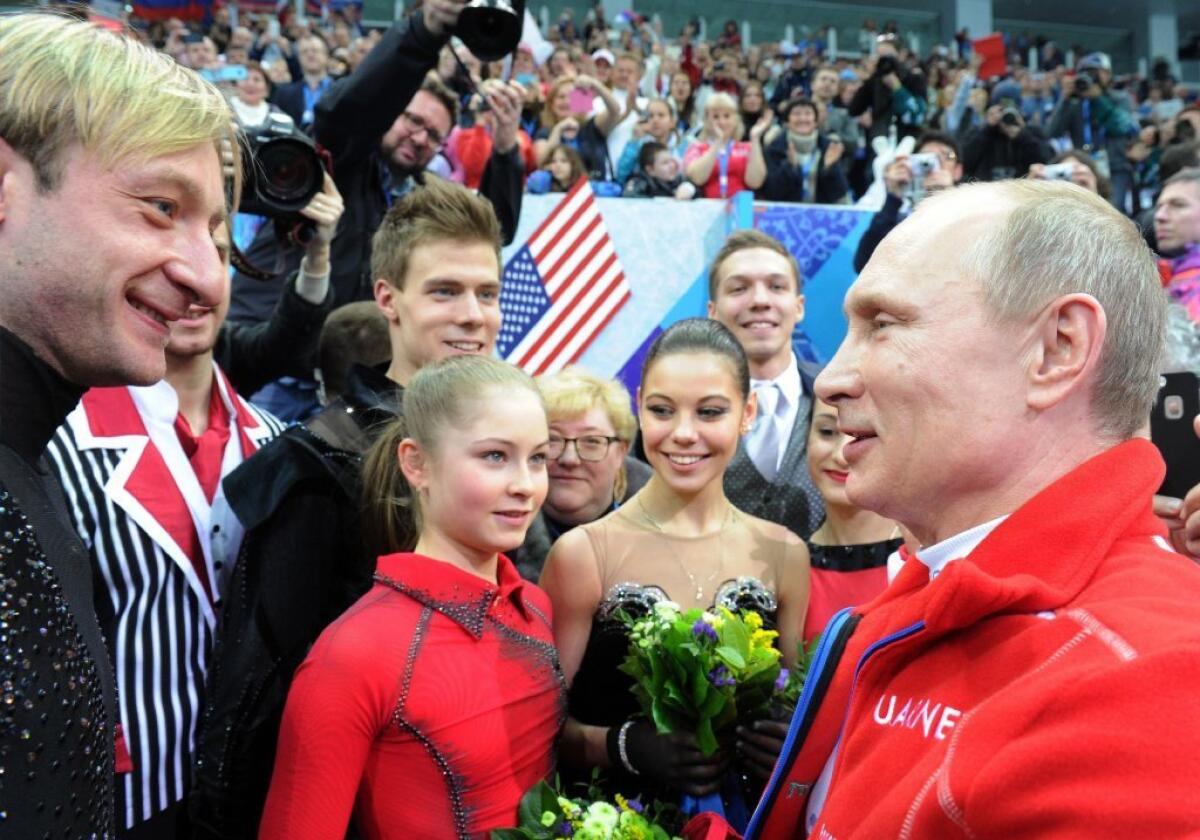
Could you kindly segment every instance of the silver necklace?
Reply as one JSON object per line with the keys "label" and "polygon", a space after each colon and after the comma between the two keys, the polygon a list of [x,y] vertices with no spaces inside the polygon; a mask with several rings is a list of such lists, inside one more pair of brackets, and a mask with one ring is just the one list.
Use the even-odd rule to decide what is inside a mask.
{"label": "silver necklace", "polygon": [[[717,567],[709,576],[702,581],[697,580],[677,553],[671,553],[695,590],[695,599],[697,603],[703,605],[704,587],[711,583],[723,569],[724,561],[724,540],[725,534],[735,517],[735,507],[729,502],[725,522],[719,532],[720,542]],[[640,495],[636,494],[635,500],[642,516],[659,534],[665,538],[670,536],[663,527],[646,509]]]}

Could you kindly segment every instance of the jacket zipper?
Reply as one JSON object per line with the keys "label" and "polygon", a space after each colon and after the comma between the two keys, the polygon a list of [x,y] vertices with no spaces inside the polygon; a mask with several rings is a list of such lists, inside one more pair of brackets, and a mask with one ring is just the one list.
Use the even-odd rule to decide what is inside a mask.
{"label": "jacket zipper", "polygon": [[[810,668],[787,735],[780,753],[780,759],[790,756],[813,702],[818,685],[824,672],[830,666],[829,657],[830,651],[837,642],[852,614],[852,608],[847,607],[839,611],[831,618],[822,634],[813,662]],[[770,779],[746,829],[744,835],[745,840],[753,840],[761,829],[765,814],[777,796],[785,774],[785,761],[777,760]]]}

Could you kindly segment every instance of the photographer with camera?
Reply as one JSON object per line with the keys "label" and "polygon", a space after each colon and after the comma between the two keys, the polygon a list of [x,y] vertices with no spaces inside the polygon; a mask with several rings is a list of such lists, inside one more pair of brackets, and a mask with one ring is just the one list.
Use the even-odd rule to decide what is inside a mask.
{"label": "photographer with camera", "polygon": [[993,95],[992,104],[985,114],[985,126],[971,133],[964,144],[964,170],[969,180],[994,181],[1016,178],[1028,172],[1032,165],[1049,161],[1054,151],[1042,137],[1026,125],[1016,99],[1011,98],[1007,83],[1001,83]]}
{"label": "photographer with camera", "polygon": [[1137,135],[1138,129],[1129,95],[1111,87],[1112,77],[1110,58],[1103,53],[1096,52],[1086,56],[1080,61],[1074,78],[1064,84],[1063,97],[1048,122],[1047,137],[1068,135],[1073,146],[1094,156],[1101,172],[1112,182],[1111,203],[1124,213],[1133,180],[1133,167],[1126,153],[1128,142]]}
{"label": "photographer with camera", "polygon": [[1073,183],[1108,200],[1111,194],[1111,186],[1108,181],[1100,172],[1094,160],[1084,152],[1076,150],[1069,150],[1056,156],[1047,164],[1035,164],[1030,167],[1028,175],[1033,180],[1057,180]]}
{"label": "photographer with camera", "polygon": [[879,243],[909,214],[920,199],[932,193],[959,185],[963,177],[963,168],[958,144],[951,135],[931,131],[923,134],[917,142],[914,155],[898,157],[885,168],[883,177],[887,192],[883,206],[874,216],[868,228],[860,239],[853,261],[854,270],[859,273],[870,259]]}
{"label": "photographer with camera", "polygon": [[877,38],[875,55],[868,59],[869,77],[856,92],[847,109],[850,116],[856,117],[869,112],[871,120],[867,141],[887,136],[891,125],[895,122],[898,136],[918,136],[925,116],[927,89],[926,80],[919,67],[909,69],[900,61],[896,35],[884,34]]}
{"label": "photographer with camera", "polygon": [[[468,37],[458,24],[468,0],[427,0],[420,11],[393,26],[351,75],[332,84],[315,107],[314,136],[332,158],[332,172],[346,208],[331,249],[333,307],[370,297],[372,285],[370,270],[371,239],[389,206],[423,180],[425,167],[441,149],[457,119],[458,103],[442,84],[425,78],[453,31]],[[484,97],[495,121],[491,155],[481,177],[480,193],[491,202],[500,221],[505,243],[515,234],[523,188],[524,167],[518,153],[517,131],[523,93],[514,82],[492,88]],[[303,250],[281,241],[272,227],[265,224],[246,253],[248,261],[283,277],[298,269]],[[270,290],[281,288],[280,281],[266,284],[241,272],[234,279],[233,319],[264,321],[274,303]],[[299,418],[316,407],[315,388],[304,383],[287,383],[262,400],[277,416]],[[295,212],[283,214],[286,221],[295,221]],[[252,309],[243,302],[250,298],[258,300]]]}
{"label": "photographer with camera", "polygon": [[[460,25],[460,15],[468,4],[466,0],[426,0],[420,10],[392,27],[352,75],[335,83],[316,106],[315,138],[333,157],[333,175],[346,202],[347,212],[333,247],[335,303],[370,297],[372,285],[369,268],[371,240],[389,206],[420,182],[423,170],[443,144],[457,118],[455,102],[440,95],[442,88],[424,83],[426,73],[435,67],[440,49],[455,32],[467,42],[469,35]],[[495,117],[492,154],[481,180],[480,193],[490,201],[500,221],[505,243],[513,239],[520,210],[524,169],[517,151],[517,129],[523,93],[518,85],[509,84],[492,89],[484,96]]]}

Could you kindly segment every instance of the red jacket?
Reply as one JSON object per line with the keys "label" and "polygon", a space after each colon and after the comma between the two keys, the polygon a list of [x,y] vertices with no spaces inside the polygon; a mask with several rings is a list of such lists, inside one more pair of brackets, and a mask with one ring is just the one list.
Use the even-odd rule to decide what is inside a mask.
{"label": "red jacket", "polygon": [[[785,748],[746,836],[768,840],[804,836],[807,795],[841,736],[828,796],[810,836],[824,838],[877,837],[1180,837],[1200,831],[1200,567],[1165,547],[1162,527],[1151,511],[1151,498],[1164,473],[1161,460],[1149,442],[1134,439],[1099,455],[1038,494],[993,531],[967,559],[953,562],[930,584],[922,565],[910,561],[890,588],[863,608],[851,635],[828,633]],[[823,700],[805,702],[825,688]]]}

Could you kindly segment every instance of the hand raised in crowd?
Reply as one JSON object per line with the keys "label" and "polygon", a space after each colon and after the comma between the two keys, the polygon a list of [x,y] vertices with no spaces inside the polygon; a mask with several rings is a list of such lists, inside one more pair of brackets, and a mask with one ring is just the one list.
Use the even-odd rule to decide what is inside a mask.
{"label": "hand raised in crowd", "polygon": [[583,73],[581,73],[575,76],[575,86],[580,89],[585,90],[589,90],[598,93],[606,88],[603,82],[593,76]]}
{"label": "hand raised in crowd", "polygon": [[1000,122],[1003,110],[1002,106],[997,104],[989,107],[985,114],[985,122],[988,127],[996,127]]}
{"label": "hand raised in crowd", "polygon": [[883,175],[885,186],[888,193],[902,199],[908,195],[912,180],[912,172],[905,158],[899,157],[885,167]]}
{"label": "hand raised in crowd", "polygon": [[[1162,519],[1170,534],[1172,544],[1176,551],[1189,556],[1196,560],[1200,560],[1200,484],[1190,489],[1183,500],[1156,494],[1153,499],[1153,512]],[[1200,438],[1200,415],[1193,420],[1194,431]]]}
{"label": "hand raised in crowd", "polygon": [[760,142],[763,136],[769,129],[775,121],[775,114],[772,109],[768,108],[763,111],[762,116],[758,119],[750,130],[750,140],[754,142]]}
{"label": "hand raised in crowd", "polygon": [[841,140],[835,138],[830,140],[823,155],[823,167],[827,168],[837,164],[843,156],[845,147]]}
{"label": "hand raised in crowd", "polygon": [[693,734],[680,732],[664,735],[657,732],[653,723],[642,719],[629,727],[626,733],[626,751],[629,761],[639,774],[693,796],[703,796],[720,790],[723,774],[729,763],[729,757],[721,750],[708,757],[702,753]]}
{"label": "hand raised in crowd", "polygon": [[894,71],[883,76],[882,79],[883,83],[890,89],[894,91],[901,87],[901,82],[898,76]]}
{"label": "hand raised in crowd", "polygon": [[750,727],[737,727],[737,750],[741,764],[752,776],[763,781],[768,779],[781,752],[789,729],[789,722],[765,719],[756,721]]}
{"label": "hand raised in crowd", "polygon": [[322,190],[314,196],[306,206],[299,211],[301,215],[315,223],[315,234],[308,244],[306,251],[306,268],[310,274],[323,274],[328,268],[330,245],[336,234],[338,223],[344,211],[344,201],[331,175],[325,172]]}
{"label": "hand raised in crowd", "polygon": [[567,117],[557,122],[551,131],[549,140],[552,144],[560,142],[563,137],[572,138],[576,136],[580,128],[579,122],[573,117]]}
{"label": "hand raised in crowd", "polygon": [[955,186],[954,178],[951,170],[943,166],[936,169],[928,173],[925,177],[922,184],[926,193],[935,192],[935,191]]}
{"label": "hand raised in crowd", "polygon": [[515,81],[502,82],[496,80],[491,83],[485,82],[481,90],[494,116],[493,150],[504,155],[515,148],[518,142],[518,128],[524,97],[524,88]]}
{"label": "hand raised in crowd", "polygon": [[634,139],[638,139],[646,135],[649,121],[648,114],[640,115],[632,130],[632,136]]}
{"label": "hand raised in crowd", "polygon": [[460,13],[469,0],[424,0],[422,7],[422,13],[426,27],[433,35],[444,35],[449,33],[457,24]]}

